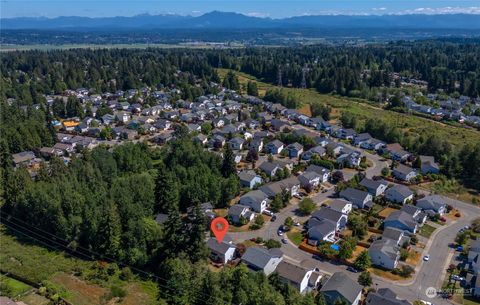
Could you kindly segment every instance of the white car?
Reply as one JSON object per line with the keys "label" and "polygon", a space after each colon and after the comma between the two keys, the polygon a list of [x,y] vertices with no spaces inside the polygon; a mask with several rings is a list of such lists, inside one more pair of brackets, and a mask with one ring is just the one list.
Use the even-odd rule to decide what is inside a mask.
{"label": "white car", "polygon": [[282,230],[278,230],[277,232],[278,236],[283,236],[284,232]]}
{"label": "white car", "polygon": [[429,255],[425,255],[423,258],[424,261],[429,261],[430,255],[428,254]]}
{"label": "white car", "polygon": [[264,210],[263,213],[264,214],[268,216],[273,216],[274,214],[274,213],[268,210]]}

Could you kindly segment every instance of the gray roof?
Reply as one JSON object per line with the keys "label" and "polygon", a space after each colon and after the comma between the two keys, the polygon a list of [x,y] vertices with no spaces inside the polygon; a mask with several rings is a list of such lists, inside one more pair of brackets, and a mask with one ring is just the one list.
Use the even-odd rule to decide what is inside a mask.
{"label": "gray roof", "polygon": [[399,229],[390,227],[389,228],[385,228],[385,229],[382,235],[382,239],[389,239],[393,240],[398,241],[400,237],[401,236],[403,235],[403,231]]}
{"label": "gray roof", "polygon": [[267,194],[265,193],[261,190],[254,190],[252,191],[251,191],[242,196],[241,198],[249,198],[253,201],[259,203],[268,198]]}
{"label": "gray roof", "polygon": [[405,300],[399,300],[396,298],[396,294],[391,290],[387,288],[382,288],[375,292],[370,292],[367,297],[366,300],[366,304],[369,305],[411,305],[411,303]]}
{"label": "gray roof", "polygon": [[330,278],[322,287],[320,291],[323,292],[332,291],[336,291],[351,303],[355,301],[357,297],[362,291],[363,287],[353,280],[346,274],[342,272],[335,272]]}
{"label": "gray roof", "polygon": [[[309,222],[309,227],[308,234],[310,238],[319,237],[321,236],[323,240],[323,238],[328,235],[333,231],[336,231],[336,224],[330,220],[324,219],[317,222]],[[314,217],[312,220],[315,219]]]}
{"label": "gray roof", "polygon": [[298,151],[304,148],[303,147],[303,146],[297,142],[293,143],[287,146],[287,149],[296,149]]}
{"label": "gray roof", "polygon": [[337,223],[341,218],[341,217],[345,215],[342,213],[326,207],[323,207],[313,213],[311,216],[320,220],[322,219],[326,219],[334,222]]}
{"label": "gray roof", "polygon": [[413,216],[419,212],[420,212],[420,209],[412,205],[403,205],[401,209],[400,210],[409,214]]}
{"label": "gray roof", "polygon": [[275,148],[279,148],[284,145],[281,141],[274,139],[276,140],[272,140],[274,141],[268,143],[267,145],[270,146],[274,146]]}
{"label": "gray roof", "polygon": [[168,219],[168,215],[166,214],[159,213],[158,215],[157,213],[156,219],[155,219],[158,224],[164,224]]}
{"label": "gray roof", "polygon": [[365,199],[369,194],[370,193],[361,190],[350,188],[348,188],[340,192],[340,196],[345,198],[349,200],[355,200],[364,201]]}
{"label": "gray roof", "polygon": [[393,221],[397,221],[404,224],[408,227],[412,228],[416,226],[417,223],[413,217],[409,214],[405,212],[401,211],[393,211],[385,220],[385,222]]}
{"label": "gray roof", "polygon": [[269,250],[265,248],[261,247],[257,247],[249,247],[246,251],[242,257],[242,260],[246,262],[247,264],[252,265],[262,270],[269,262],[273,258],[278,258],[283,256],[283,253],[278,249],[273,248]]}
{"label": "gray roof", "polygon": [[343,199],[334,199],[329,205],[330,208],[336,211],[337,211],[341,212],[343,209],[347,204],[351,204],[351,202]]}
{"label": "gray roof", "polygon": [[223,238],[225,239],[220,243],[219,244],[216,238],[209,238],[207,242],[207,245],[210,250],[216,253],[225,255],[224,254],[231,248],[235,248],[235,244],[228,242],[231,240],[226,236],[224,236],[228,239]]}
{"label": "gray roof", "polygon": [[31,160],[35,158],[35,154],[31,151],[22,151],[24,152],[17,153],[12,155],[13,160],[16,164]]}
{"label": "gray roof", "polygon": [[414,194],[409,188],[403,185],[399,185],[397,184],[391,188],[387,189],[386,194],[387,194],[390,192],[395,192],[399,194],[403,197],[406,198]]}
{"label": "gray roof", "polygon": [[383,253],[389,257],[390,259],[395,260],[398,256],[399,251],[399,247],[397,245],[393,240],[389,239],[379,239],[374,241],[371,245],[369,249],[369,252],[376,251],[382,252]]}
{"label": "gray roof", "polygon": [[239,216],[241,215],[244,210],[245,209],[249,209],[249,207],[240,204],[236,204],[236,205],[231,206],[228,211],[228,215]]}
{"label": "gray roof", "polygon": [[365,187],[368,189],[376,189],[381,185],[388,185],[388,183],[386,181],[382,180],[373,180],[368,178],[364,178],[360,183],[360,185]]}
{"label": "gray roof", "polygon": [[296,265],[293,264],[284,260],[280,262],[276,269],[276,271],[280,277],[281,277],[288,280],[293,283],[300,284],[309,270],[303,267]]}
{"label": "gray roof", "polygon": [[266,172],[272,172],[275,168],[280,167],[282,167],[278,165],[278,164],[270,162],[266,161],[268,162],[264,162],[258,167],[262,170]]}
{"label": "gray roof", "polygon": [[254,178],[258,176],[254,171],[251,171],[247,170],[245,171],[240,171],[242,172],[238,173],[238,176],[240,180],[241,181],[242,181],[250,183]]}
{"label": "gray roof", "polygon": [[404,175],[406,175],[410,174],[410,173],[415,171],[414,169],[408,166],[402,164],[398,164],[398,165],[394,170],[394,172],[398,172]]}
{"label": "gray roof", "polygon": [[314,165],[312,164],[307,167],[305,171],[313,171],[319,174],[322,174],[330,172],[330,170],[321,166]]}
{"label": "gray roof", "polygon": [[417,206],[421,207],[424,209],[431,209],[437,211],[441,208],[446,206],[445,200],[441,196],[437,195],[430,195],[418,200],[417,202]]}

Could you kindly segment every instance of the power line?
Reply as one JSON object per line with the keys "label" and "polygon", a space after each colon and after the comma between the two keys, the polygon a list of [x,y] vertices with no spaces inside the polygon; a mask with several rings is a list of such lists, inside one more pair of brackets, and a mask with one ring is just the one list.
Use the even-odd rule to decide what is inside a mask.
{"label": "power line", "polygon": [[[21,228],[26,230],[37,236],[41,236],[38,238],[44,238],[66,249],[70,252],[77,253],[91,260],[96,260],[94,256],[104,259],[106,258],[108,260],[115,263],[120,266],[127,266],[131,269],[150,278],[155,278],[162,281],[167,282],[168,280],[149,272],[145,271],[122,262],[116,260],[105,255],[100,254],[92,250],[87,249],[80,246],[76,247],[88,253],[96,255],[95,256],[82,253],[77,250],[62,244],[54,239],[57,239],[64,242],[64,243],[69,244],[69,242],[49,232],[43,230],[37,227],[27,223],[22,220],[15,217],[0,210],[0,213],[7,215],[9,218],[13,218],[14,220],[31,227],[43,233],[50,235],[53,239],[48,239],[41,235],[23,226]],[[211,299],[212,295],[208,295],[200,291],[197,291],[197,295],[194,296],[207,304],[210,299]],[[7,219],[3,218],[2,222],[6,221],[18,227],[19,225]],[[158,285],[167,289],[174,290],[174,289],[165,285],[158,283]],[[21,234],[28,236],[33,239],[40,241],[43,244],[47,244],[27,234],[23,233]],[[203,298],[199,298],[198,295],[202,295]],[[209,298],[206,301],[203,297]],[[225,304],[230,304],[228,303],[224,301]]]}
{"label": "power line", "polygon": [[[7,224],[3,223],[5,225],[11,230],[12,230],[29,238],[44,245],[48,248],[52,249],[56,251],[60,251],[58,248],[48,244],[32,236],[14,228]],[[160,287],[173,290],[173,288],[166,286],[160,283],[157,283]],[[162,293],[168,296],[172,297],[176,296],[168,292],[163,291]],[[55,259],[62,254],[59,254],[54,257]],[[205,302],[207,302],[203,299],[199,299],[201,300]],[[209,300],[211,298],[210,296]]]}

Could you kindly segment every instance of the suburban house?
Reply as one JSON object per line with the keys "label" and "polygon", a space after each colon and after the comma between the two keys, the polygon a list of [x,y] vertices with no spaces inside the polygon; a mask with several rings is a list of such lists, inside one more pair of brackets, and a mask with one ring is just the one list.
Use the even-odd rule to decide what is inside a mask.
{"label": "suburban house", "polygon": [[331,173],[332,172],[328,169],[320,166],[314,165],[312,164],[307,167],[305,171],[306,172],[312,171],[322,176],[321,177],[320,182],[323,183],[328,181],[330,177]]}
{"label": "suburban house", "polygon": [[283,132],[286,128],[290,127],[290,124],[287,122],[277,119],[272,119],[270,123],[272,128],[276,131]]}
{"label": "suburban house", "polygon": [[303,188],[310,187],[314,188],[318,186],[321,182],[322,176],[317,173],[313,171],[307,171],[302,174],[298,176],[298,180],[299,180],[301,185]]}
{"label": "suburban house", "polygon": [[315,218],[318,220],[327,220],[332,221],[335,225],[337,231],[339,231],[343,229],[346,225],[348,220],[348,216],[347,215],[327,207],[323,207],[316,211],[312,214],[312,218],[308,221],[308,226],[310,229],[310,221]]}
{"label": "suburban house", "polygon": [[231,149],[236,150],[242,150],[244,145],[245,141],[243,138],[235,137],[228,141],[228,142],[231,148]]}
{"label": "suburban house", "polygon": [[386,288],[381,288],[376,291],[378,292],[373,292],[373,291],[368,294],[366,299],[365,301],[365,305],[411,305],[411,303],[410,302],[406,300],[402,300],[398,299],[396,293],[391,290],[392,289]]}
{"label": "suburban house", "polygon": [[470,265],[470,270],[471,270],[475,273],[476,273],[480,272],[480,239],[478,239],[471,241],[471,242],[468,254],[468,262]]}
{"label": "suburban house", "polygon": [[401,246],[405,243],[410,241],[410,237],[405,235],[405,231],[396,228],[390,227],[389,228],[385,228],[382,234],[382,239],[386,239],[394,241],[396,245]]}
{"label": "suburban house", "polygon": [[255,215],[255,213],[251,211],[249,207],[240,204],[236,204],[236,205],[231,206],[228,211],[228,216],[231,218],[232,222],[237,224],[240,223],[241,218],[243,218],[248,222],[252,221]]}
{"label": "suburban house", "polygon": [[420,208],[426,213],[430,216],[432,216],[436,214],[443,215],[446,211],[446,206],[447,206],[444,199],[439,195],[430,195],[418,200],[417,201],[416,206]]}
{"label": "suburban house", "polygon": [[307,161],[311,159],[316,155],[320,157],[324,156],[326,154],[326,150],[324,147],[320,146],[315,146],[302,154],[302,160],[303,160]]}
{"label": "suburban house", "polygon": [[388,183],[384,180],[373,180],[368,178],[364,178],[360,183],[361,186],[365,187],[370,194],[375,197],[383,194],[387,188],[388,187]]}
{"label": "suburban house", "polygon": [[360,133],[355,136],[353,143],[355,146],[359,146],[364,143],[367,143],[373,137],[368,133]]}
{"label": "suburban house", "polygon": [[236,247],[230,239],[226,236],[223,241],[219,243],[216,238],[209,238],[207,242],[207,246],[210,251],[210,257],[212,261],[220,263],[225,264],[234,259],[235,255]]}
{"label": "suburban house", "polygon": [[421,161],[421,173],[425,175],[430,173],[437,174],[440,172],[440,168],[438,164],[439,163],[436,163],[433,156],[427,156],[421,155],[419,157]]}
{"label": "suburban house", "polygon": [[391,270],[397,267],[400,256],[400,248],[394,240],[388,239],[382,239],[384,238],[373,241],[368,251],[373,265],[379,266]]}
{"label": "suburban house", "polygon": [[334,305],[336,300],[340,299],[344,301],[349,305],[358,305],[360,301],[362,293],[363,287],[354,280],[349,277],[346,273],[340,272],[334,273],[322,287],[320,290],[323,294],[328,305]]}
{"label": "suburban house", "polygon": [[412,168],[408,166],[401,164],[399,164],[393,171],[392,173],[394,177],[400,180],[409,182],[410,181],[416,177],[417,175],[416,171]]}
{"label": "suburban house", "polygon": [[326,219],[319,220],[316,218],[311,218],[308,222],[308,229],[307,234],[308,236],[307,243],[311,245],[316,246],[322,241],[335,242],[336,231],[337,227],[336,223],[330,220]]}
{"label": "suburban house", "polygon": [[23,152],[12,154],[13,161],[16,168],[23,165],[25,166],[29,166],[34,159],[36,158],[35,154],[31,151],[23,151]]}
{"label": "suburban house", "polygon": [[268,195],[262,191],[260,190],[253,190],[240,197],[239,204],[249,207],[253,210],[258,213],[262,213],[267,207],[268,201],[269,203]]}
{"label": "suburban house", "polygon": [[384,150],[389,153],[390,157],[394,160],[401,162],[405,161],[409,158],[411,154],[409,152],[405,151],[401,145],[397,143],[392,143],[394,144],[388,144]]}
{"label": "suburban house", "polygon": [[287,146],[286,148],[288,152],[288,156],[291,158],[298,158],[303,152],[303,146],[300,144],[296,142]]}
{"label": "suburban house", "polygon": [[264,145],[263,144],[263,139],[261,138],[254,138],[250,141],[249,148],[254,150],[258,152],[262,151]]}
{"label": "suburban house", "polygon": [[290,192],[289,193],[293,196],[297,194],[300,188],[300,182],[298,178],[294,176],[287,178],[280,181],[275,182],[265,185],[264,185],[259,189],[263,192],[270,198],[274,197],[276,194],[280,194],[284,191]]}
{"label": "suburban house", "polygon": [[272,177],[276,175],[277,171],[282,169],[282,168],[279,164],[267,161],[266,161],[261,164],[260,164],[259,168],[267,174],[267,176]]}
{"label": "suburban house", "polygon": [[417,232],[418,226],[419,225],[412,215],[404,211],[398,210],[393,212],[384,220],[384,228],[389,228],[391,227],[406,231],[407,231],[414,234]]}
{"label": "suburban house", "polygon": [[283,149],[284,149],[284,145],[281,141],[277,140],[274,140],[270,142],[266,145],[267,154],[268,153],[275,155],[276,154],[280,154]]}
{"label": "suburban house", "polygon": [[419,225],[423,225],[425,222],[427,218],[427,214],[423,212],[422,211],[421,209],[415,206],[411,205],[404,205],[400,210],[400,211],[405,212],[412,216]]}
{"label": "suburban house", "polygon": [[[278,265],[275,272],[276,272],[281,280],[292,285],[299,290],[300,293],[305,293],[310,285],[310,279],[314,272],[314,269],[307,268],[300,266],[294,264],[283,260]],[[317,277],[315,281],[318,283],[322,277]]]}
{"label": "suburban house", "polygon": [[370,209],[373,205],[372,198],[373,200],[373,198],[371,194],[367,192],[349,187],[349,188],[346,189],[340,192],[340,197],[344,198],[349,201],[353,203],[356,207],[360,209],[366,208]]}
{"label": "suburban house", "polygon": [[196,135],[196,136],[192,138],[193,142],[198,143],[202,145],[205,145],[206,144],[208,140],[207,136],[206,136],[202,134],[200,134]]}
{"label": "suburban house", "polygon": [[283,254],[280,250],[276,248],[268,249],[261,247],[248,247],[241,259],[243,263],[244,263],[253,271],[262,271],[265,275],[269,275],[275,271],[277,267],[283,259]]}
{"label": "suburban house", "polygon": [[255,173],[254,171],[250,170],[246,170],[239,173],[238,174],[239,179],[242,187],[247,187],[251,189],[252,189],[257,185],[261,184],[262,182],[262,178]]}
{"label": "suburban house", "polygon": [[392,202],[397,203],[405,204],[409,201],[413,201],[414,193],[408,187],[401,185],[396,185],[386,190],[385,195],[385,199]]}
{"label": "suburban house", "polygon": [[334,210],[348,215],[352,210],[352,203],[349,201],[341,199],[334,199],[329,205],[328,207]]}

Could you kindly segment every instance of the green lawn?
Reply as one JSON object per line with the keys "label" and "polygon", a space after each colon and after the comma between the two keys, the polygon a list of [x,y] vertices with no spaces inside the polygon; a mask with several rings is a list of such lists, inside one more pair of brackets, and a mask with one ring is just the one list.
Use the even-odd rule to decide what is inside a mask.
{"label": "green lawn", "polygon": [[7,276],[1,274],[0,279],[0,285],[2,292],[2,294],[4,294],[10,297],[15,297],[20,295],[30,290],[32,287],[28,285]]}
{"label": "green lawn", "polygon": [[295,244],[295,245],[299,246],[301,243],[303,239],[303,236],[301,232],[295,229],[293,229],[286,233],[286,234],[289,240]]}
{"label": "green lawn", "polygon": [[423,227],[421,227],[419,234],[424,237],[429,238],[436,229],[436,228],[430,225],[426,224],[424,224]]}

